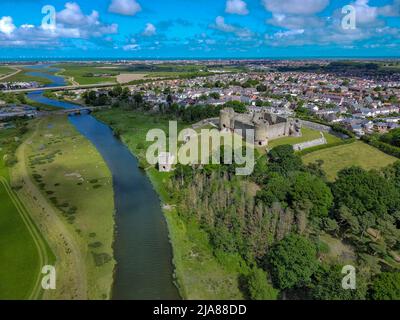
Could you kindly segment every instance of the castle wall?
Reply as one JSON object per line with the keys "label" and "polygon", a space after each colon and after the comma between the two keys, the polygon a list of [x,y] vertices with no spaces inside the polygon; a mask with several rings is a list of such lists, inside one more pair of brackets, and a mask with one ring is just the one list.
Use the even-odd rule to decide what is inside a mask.
{"label": "castle wall", "polygon": [[234,126],[235,130],[238,129],[242,130],[241,134],[244,139],[246,140],[247,136],[246,135],[246,129],[250,129],[254,130],[254,126],[250,124],[242,122],[243,121],[235,121]]}
{"label": "castle wall", "polygon": [[293,145],[293,149],[296,151],[300,151],[305,149],[321,145],[323,145],[327,144],[327,141],[321,131],[321,138],[305,142]]}
{"label": "castle wall", "polygon": [[288,134],[287,123],[285,122],[281,122],[283,123],[279,123],[271,125],[268,128],[267,134],[269,140],[275,139],[287,136]]}

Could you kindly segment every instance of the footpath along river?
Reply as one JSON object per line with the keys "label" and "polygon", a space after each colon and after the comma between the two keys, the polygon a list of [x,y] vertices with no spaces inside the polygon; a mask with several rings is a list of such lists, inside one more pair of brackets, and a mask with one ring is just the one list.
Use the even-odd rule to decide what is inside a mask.
{"label": "footpath along river", "polygon": [[[159,198],[146,174],[139,169],[137,160],[121,142],[115,138],[110,128],[90,115],[69,116],[70,122],[76,127],[79,132],[92,142],[104,159],[112,173],[116,212],[116,233],[114,247],[114,254],[117,264],[114,281],[112,298],[120,300],[137,299],[165,299],[169,300],[180,299],[178,291],[173,282],[172,248],[169,242],[167,225],[160,206]],[[56,86],[65,85],[65,79],[48,73],[54,73],[55,69],[45,65],[36,65],[30,74],[39,77],[43,77],[53,82],[47,86]],[[80,107],[71,103],[54,100],[43,96],[43,92],[31,92],[27,95],[31,100],[64,109]]]}

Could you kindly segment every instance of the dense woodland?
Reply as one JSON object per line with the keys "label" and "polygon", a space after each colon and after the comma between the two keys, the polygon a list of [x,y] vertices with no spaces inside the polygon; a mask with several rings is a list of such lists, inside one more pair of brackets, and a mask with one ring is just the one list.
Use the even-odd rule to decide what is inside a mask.
{"label": "dense woodland", "polygon": [[[252,299],[300,298],[313,299],[400,299],[399,251],[400,247],[400,161],[381,171],[366,171],[356,166],[342,170],[334,183],[328,183],[319,163],[304,166],[299,156],[295,154],[290,145],[275,147],[267,156],[261,157],[252,176],[246,178],[235,176],[233,166],[207,166],[199,168],[178,165],[170,189],[179,199],[178,213],[187,221],[199,224],[207,233],[215,255],[224,264],[230,264],[233,256],[241,262],[239,268],[245,283],[243,290]],[[323,258],[327,249],[318,238],[326,233],[350,245],[356,253],[357,290],[344,290],[341,286],[343,261],[329,261]]]}

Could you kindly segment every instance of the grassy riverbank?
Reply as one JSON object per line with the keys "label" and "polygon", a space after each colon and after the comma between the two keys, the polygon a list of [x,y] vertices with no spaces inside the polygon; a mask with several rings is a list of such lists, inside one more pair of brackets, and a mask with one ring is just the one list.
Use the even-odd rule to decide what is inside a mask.
{"label": "grassy riverbank", "polygon": [[110,299],[114,265],[112,245],[114,233],[114,206],[111,174],[102,158],[93,145],[76,131],[65,116],[54,116],[30,122],[32,135],[27,138],[18,150],[17,154],[19,161],[13,170],[13,181],[20,189],[19,193],[29,208],[56,255],[57,283],[57,290],[46,293],[45,298],[56,299]]}
{"label": "grassy riverbank", "polygon": [[[206,233],[196,224],[187,224],[175,211],[176,199],[169,194],[167,186],[171,173],[160,173],[152,166],[146,165],[146,172],[160,197],[167,222],[173,250],[176,280],[181,296],[185,299],[242,299],[243,295],[239,289],[239,273],[221,264],[214,255]],[[147,146],[153,143],[146,141],[146,133],[154,127],[168,132],[168,121],[157,116],[147,115],[135,112],[114,109],[94,113],[95,117],[111,126],[121,139],[138,158],[141,163],[145,163],[144,159]],[[182,129],[184,125],[179,125],[178,130]]]}
{"label": "grassy riverbank", "polygon": [[[24,68],[22,67],[20,72],[8,78],[7,79],[8,82],[17,82],[21,81],[22,82],[36,82],[43,86],[51,83],[52,82],[48,79],[34,75],[28,73],[30,73],[38,71],[38,70],[28,68]],[[39,71],[45,73],[46,73],[46,70],[42,70],[44,71]]]}

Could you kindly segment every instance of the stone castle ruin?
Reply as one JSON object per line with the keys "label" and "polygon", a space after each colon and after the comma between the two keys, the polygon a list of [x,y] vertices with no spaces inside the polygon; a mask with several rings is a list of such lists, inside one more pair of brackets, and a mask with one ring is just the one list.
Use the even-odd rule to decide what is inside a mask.
{"label": "stone castle ruin", "polygon": [[243,138],[246,138],[246,129],[253,129],[255,138],[254,144],[258,146],[266,146],[270,140],[292,136],[297,137],[301,137],[301,125],[299,121],[291,118],[285,118],[281,116],[263,111],[259,112],[254,112],[246,114],[241,114],[237,113],[231,108],[226,108],[221,110],[220,115],[220,130],[233,132],[236,129],[241,129]]}

